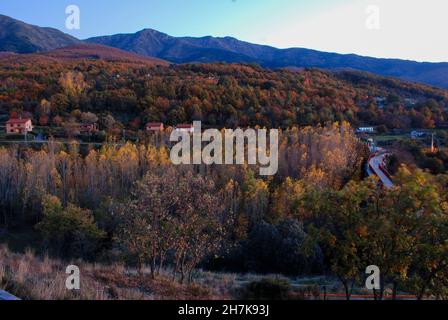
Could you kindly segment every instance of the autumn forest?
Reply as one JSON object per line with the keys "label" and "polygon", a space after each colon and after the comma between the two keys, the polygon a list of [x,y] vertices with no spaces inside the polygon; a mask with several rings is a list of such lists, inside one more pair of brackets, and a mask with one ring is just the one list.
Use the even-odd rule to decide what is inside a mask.
{"label": "autumn forest", "polygon": [[[354,71],[325,71],[317,69],[265,69],[254,64],[200,64],[172,65],[159,61],[112,56],[85,58],[85,52],[57,52],[44,54],[0,56],[0,116],[3,122],[12,117],[32,118],[36,132],[45,138],[44,143],[4,143],[0,148],[0,232],[0,240],[21,252],[31,247],[23,261],[37,263],[34,259],[97,263],[118,270],[117,264],[137,271],[135,278],[109,278],[93,267],[89,274],[106,287],[103,299],[148,298],[144,291],[163,281],[163,287],[188,286],[184,298],[195,292],[195,298],[214,298],[214,284],[200,282],[198,272],[270,275],[279,276],[253,282],[257,285],[269,285],[288,292],[279,298],[305,298],[305,294],[291,288],[282,278],[326,277],[347,299],[362,288],[366,266],[377,265],[382,271],[381,289],[374,292],[375,299],[410,294],[417,299],[448,299],[448,175],[444,172],[430,172],[397,160],[393,174],[394,188],[384,188],[375,177],[367,177],[365,168],[371,151],[355,132],[358,126],[373,126],[383,133],[398,130],[444,128],[448,123],[448,91],[440,89]],[[273,177],[260,177],[256,165],[172,165],[169,156],[169,133],[175,125],[196,121],[211,129],[261,127],[279,129],[279,172]],[[28,288],[26,282],[7,271],[19,262],[8,249],[1,249],[0,260],[0,284],[12,292],[30,299],[49,298],[93,298],[89,296],[64,296]],[[70,131],[70,124],[98,122],[99,130],[86,138]],[[219,293],[221,298],[250,298],[257,293],[253,285]],[[149,135],[144,128],[147,122],[162,122],[168,130]],[[10,235],[16,233],[31,235],[30,241],[18,245]],[[154,289],[163,298],[173,298],[174,293],[162,293]],[[133,286],[132,296],[126,286]]]}

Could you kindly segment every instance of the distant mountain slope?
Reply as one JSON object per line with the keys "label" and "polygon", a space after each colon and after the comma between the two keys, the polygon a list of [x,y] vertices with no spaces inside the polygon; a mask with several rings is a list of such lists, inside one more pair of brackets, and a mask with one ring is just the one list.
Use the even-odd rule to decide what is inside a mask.
{"label": "distant mountain slope", "polygon": [[18,63],[28,61],[33,61],[52,60],[60,62],[67,62],[81,60],[102,60],[108,62],[124,63],[150,65],[168,66],[171,63],[160,59],[142,56],[129,52],[114,48],[100,45],[80,43],[75,45],[57,49],[51,51],[26,55],[9,53],[0,53],[0,61]]}
{"label": "distant mountain slope", "polygon": [[161,57],[167,60],[178,63],[199,62],[248,62],[260,59],[260,56],[265,55],[266,51],[258,47],[265,48],[269,50],[278,50],[273,48],[249,44],[232,38],[215,38],[211,37],[197,38],[188,37],[180,38],[172,37],[166,34],[150,29],[146,29],[134,34],[121,34],[87,39],[86,42],[100,44],[119,48],[123,50],[134,52],[141,55]]}
{"label": "distant mountain slope", "polygon": [[32,53],[50,50],[78,43],[82,42],[81,41],[56,29],[50,28],[44,28],[27,24],[23,22],[0,14],[0,51],[8,51],[18,53]]}
{"label": "distant mountain slope", "polygon": [[56,49],[52,51],[40,54],[49,57],[66,60],[83,59],[104,60],[110,62],[126,62],[150,64],[168,66],[170,63],[161,59],[143,56],[133,53],[114,48],[101,45],[81,43],[79,44],[62,48]]}
{"label": "distant mountain slope", "polygon": [[199,38],[187,37],[172,37],[166,34],[150,29],[146,29],[134,34],[122,34],[91,38],[85,41],[110,46],[143,55],[156,57],[177,63],[204,62],[254,62],[266,67],[274,68],[285,67],[315,67],[327,69],[352,69],[370,72],[386,76],[391,76],[411,81],[419,82],[441,87],[448,88],[448,63],[420,63],[412,61],[393,59],[381,59],[350,55],[335,54],[300,48],[282,49],[248,43],[229,37],[222,38],[206,37]]}

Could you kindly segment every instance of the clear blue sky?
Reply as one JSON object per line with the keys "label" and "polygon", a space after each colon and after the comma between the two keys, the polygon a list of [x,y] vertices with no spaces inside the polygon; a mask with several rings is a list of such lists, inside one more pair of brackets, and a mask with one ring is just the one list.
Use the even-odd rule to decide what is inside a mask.
{"label": "clear blue sky", "polygon": [[[448,21],[445,17],[448,11],[448,1],[443,0],[253,0],[0,0],[0,13],[36,25],[54,27],[82,39],[94,36],[121,33],[132,33],[145,28],[152,28],[176,36],[203,36],[207,35],[220,36],[231,36],[247,41],[281,47],[303,47],[342,53],[353,53],[381,57],[391,57],[411,59],[421,61],[448,61],[448,42],[443,40],[448,29]],[[81,29],[73,31],[65,29],[65,8],[69,5],[77,5],[81,12]],[[371,4],[378,8],[379,29],[372,30],[366,27],[366,21],[370,14],[367,9]]]}

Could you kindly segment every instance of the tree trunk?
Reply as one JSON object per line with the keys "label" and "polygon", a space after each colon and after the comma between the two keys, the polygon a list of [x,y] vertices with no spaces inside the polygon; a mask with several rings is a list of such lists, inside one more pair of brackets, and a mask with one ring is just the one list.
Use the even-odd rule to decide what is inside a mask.
{"label": "tree trunk", "polygon": [[165,257],[164,254],[161,253],[159,256],[159,262],[157,268],[157,275],[160,275],[160,273],[163,268],[164,261]]}
{"label": "tree trunk", "polygon": [[155,278],[156,261],[156,257],[154,255],[153,258],[152,257],[150,266],[151,270],[151,279],[154,280]]}
{"label": "tree trunk", "polygon": [[346,300],[349,301],[351,298],[351,293],[349,289],[348,282],[347,280],[343,280],[342,283],[343,284],[346,296]]}
{"label": "tree trunk", "polygon": [[173,269],[172,276],[172,281],[173,283],[176,279],[177,272],[178,266],[178,264],[176,263]]}
{"label": "tree trunk", "polygon": [[193,279],[193,274],[194,268],[191,268],[188,273],[188,283],[191,284]]}
{"label": "tree trunk", "polygon": [[374,299],[376,302],[378,300],[378,296],[377,291],[376,289],[373,289]]}
{"label": "tree trunk", "polygon": [[172,281],[174,282],[176,279],[177,274],[179,269],[180,261],[181,257],[179,256],[176,257],[175,265],[173,270],[173,274]]}
{"label": "tree trunk", "polygon": [[421,299],[422,301],[425,294],[426,289],[426,285],[424,285],[421,289],[419,293],[417,295],[417,300],[421,301]]}
{"label": "tree trunk", "polygon": [[384,296],[385,287],[384,278],[385,277],[381,277],[380,282],[380,295],[379,300],[383,300]]}
{"label": "tree trunk", "polygon": [[392,300],[396,300],[397,299],[398,283],[395,281],[394,280],[393,287]]}
{"label": "tree trunk", "polygon": [[139,257],[138,260],[138,272],[141,276],[143,273],[144,263],[144,259],[141,257]]}
{"label": "tree trunk", "polygon": [[184,253],[182,259],[180,266],[180,270],[181,276],[180,283],[183,284],[185,279],[185,267],[186,253]]}

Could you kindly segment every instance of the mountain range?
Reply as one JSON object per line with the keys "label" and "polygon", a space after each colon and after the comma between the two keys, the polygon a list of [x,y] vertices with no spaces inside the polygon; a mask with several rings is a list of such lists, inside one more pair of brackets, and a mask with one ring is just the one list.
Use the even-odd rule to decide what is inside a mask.
{"label": "mountain range", "polygon": [[0,51],[19,53],[31,53],[47,51],[62,47],[76,44],[81,42],[81,41],[56,29],[50,28],[45,28],[28,24],[0,14]]}
{"label": "mountain range", "polygon": [[410,81],[423,83],[448,89],[448,63],[432,63],[393,59],[384,59],[365,57],[353,54],[342,54],[322,52],[303,48],[280,49],[268,46],[253,44],[229,37],[218,38],[209,36],[200,38],[188,37],[175,37],[150,29],[145,29],[136,33],[96,37],[82,41],[55,29],[34,26],[0,14],[0,51],[6,51],[18,53],[33,53],[47,51],[68,46],[78,45],[82,43],[89,43],[112,47],[142,56],[158,58],[174,63],[199,63],[222,62],[255,63],[267,68],[296,68],[313,67],[331,70],[356,70],[369,72],[384,76],[394,77]]}

